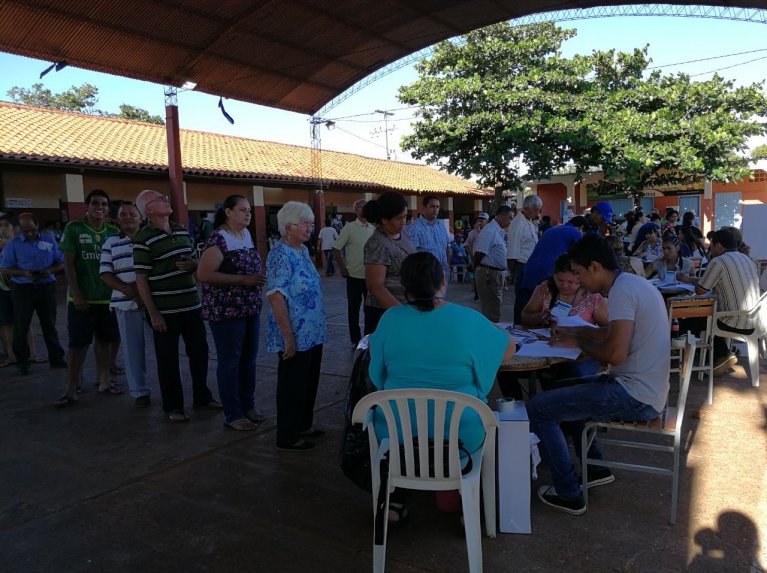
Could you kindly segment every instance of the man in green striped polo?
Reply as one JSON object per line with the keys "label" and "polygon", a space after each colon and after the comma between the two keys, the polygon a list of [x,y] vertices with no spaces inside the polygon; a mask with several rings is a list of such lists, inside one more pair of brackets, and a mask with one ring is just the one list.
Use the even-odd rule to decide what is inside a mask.
{"label": "man in green striped polo", "polygon": [[194,277],[196,263],[193,257],[193,241],[185,227],[169,220],[172,209],[167,197],[154,190],[144,190],[137,196],[136,205],[149,222],[135,237],[133,254],[137,288],[146,308],[153,329],[158,375],[165,413],[168,420],[175,423],[189,421],[185,408],[179,364],[179,338],[183,338],[192,380],[194,407],[221,408],[221,404],[213,398],[207,385],[208,347],[205,328],[200,311],[201,305]]}

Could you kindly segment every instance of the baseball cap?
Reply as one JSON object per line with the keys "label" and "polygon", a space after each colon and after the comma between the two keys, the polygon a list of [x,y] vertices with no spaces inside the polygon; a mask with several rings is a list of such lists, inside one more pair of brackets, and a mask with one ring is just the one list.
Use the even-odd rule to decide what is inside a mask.
{"label": "baseball cap", "polygon": [[597,211],[607,223],[612,223],[613,215],[613,210],[611,205],[607,202],[599,202],[590,208],[592,212]]}
{"label": "baseball cap", "polygon": [[482,212],[478,215],[478,217],[476,218],[481,219],[488,220],[489,218],[489,217],[488,213]]}

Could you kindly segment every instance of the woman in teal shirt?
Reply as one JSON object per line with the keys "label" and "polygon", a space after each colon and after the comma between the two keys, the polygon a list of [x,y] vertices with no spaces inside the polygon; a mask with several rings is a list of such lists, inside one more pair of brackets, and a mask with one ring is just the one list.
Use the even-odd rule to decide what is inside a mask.
{"label": "woman in teal shirt", "polygon": [[[383,316],[376,330],[370,337],[371,359],[369,373],[373,384],[379,389],[429,388],[459,392],[485,400],[493,385],[496,373],[501,363],[511,359],[515,350],[514,339],[476,311],[459,305],[446,303],[443,298],[446,285],[444,273],[438,260],[428,252],[418,252],[408,256],[402,263],[401,278],[407,305],[391,307]],[[473,452],[483,444],[484,430],[478,414],[467,410],[462,417],[459,428],[459,436],[468,451]],[[377,436],[387,436],[385,419],[381,415],[375,418]]]}

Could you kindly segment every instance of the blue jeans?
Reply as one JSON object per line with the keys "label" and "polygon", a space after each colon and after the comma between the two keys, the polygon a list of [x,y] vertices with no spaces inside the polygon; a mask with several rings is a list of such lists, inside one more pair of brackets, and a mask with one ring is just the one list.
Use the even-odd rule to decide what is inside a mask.
{"label": "blue jeans", "polygon": [[254,409],[254,396],[256,377],[256,363],[259,335],[259,314],[251,317],[209,322],[217,352],[217,379],[220,399],[224,407],[225,418],[227,423],[243,418],[248,411]]}
{"label": "blue jeans", "polygon": [[557,495],[571,499],[581,496],[580,483],[571,458],[566,439],[560,427],[560,423],[588,420],[603,421],[642,421],[654,419],[660,414],[653,408],[631,397],[615,378],[607,374],[601,376],[580,378],[575,385],[537,394],[527,403],[527,410],[532,430],[541,440],[541,457],[551,471]]}
{"label": "blue jeans", "polygon": [[134,398],[150,394],[150,389],[146,383],[146,364],[145,360],[146,340],[151,338],[151,329],[145,318],[144,310],[128,310],[114,309],[120,333],[124,356],[126,373],[130,396]]}
{"label": "blue jeans", "polygon": [[326,276],[330,276],[334,274],[335,270],[333,262],[333,250],[322,250],[326,261]]}

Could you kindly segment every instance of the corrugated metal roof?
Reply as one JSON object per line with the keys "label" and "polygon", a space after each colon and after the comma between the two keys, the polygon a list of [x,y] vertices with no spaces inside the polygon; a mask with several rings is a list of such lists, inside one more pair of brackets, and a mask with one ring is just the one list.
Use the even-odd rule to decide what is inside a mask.
{"label": "corrugated metal roof", "polygon": [[[154,171],[168,171],[166,131],[163,126],[147,123],[58,111],[0,102],[0,159],[39,161],[54,163]],[[189,130],[180,130],[183,168],[186,174],[289,182],[312,183],[311,148]],[[490,192],[478,190],[476,184],[424,165],[374,159],[347,153],[322,151],[323,182],[328,186],[427,193],[484,195]]]}
{"label": "corrugated metal roof", "polygon": [[[631,3],[622,1],[496,0],[400,0],[393,2],[375,0],[171,0],[0,0],[0,50],[50,61],[66,61],[71,65],[178,87],[188,80],[195,81],[199,91],[303,113],[312,113],[357,82],[386,65],[437,42],[497,22],[545,11]],[[715,5],[764,8],[764,0],[713,1]],[[695,1],[676,0],[675,4],[699,4]]]}

